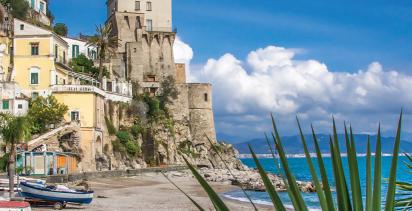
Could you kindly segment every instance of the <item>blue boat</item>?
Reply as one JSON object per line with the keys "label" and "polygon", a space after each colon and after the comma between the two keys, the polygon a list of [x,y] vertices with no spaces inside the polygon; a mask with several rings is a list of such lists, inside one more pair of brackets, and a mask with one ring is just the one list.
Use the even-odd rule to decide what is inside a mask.
{"label": "blue boat", "polygon": [[63,190],[59,189],[55,186],[47,186],[43,184],[32,183],[24,182],[20,182],[21,194],[23,197],[37,199],[47,201],[56,202],[60,202],[64,204],[68,203],[83,204],[89,204],[92,203],[94,191],[82,191],[67,189]]}

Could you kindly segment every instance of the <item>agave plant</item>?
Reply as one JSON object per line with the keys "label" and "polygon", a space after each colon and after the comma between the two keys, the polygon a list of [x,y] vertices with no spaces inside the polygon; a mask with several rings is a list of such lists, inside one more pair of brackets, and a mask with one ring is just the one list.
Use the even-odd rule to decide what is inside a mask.
{"label": "agave plant", "polygon": [[[412,184],[396,182],[396,178],[399,155],[402,115],[401,111],[394,146],[390,171],[390,175],[387,182],[388,188],[385,202],[381,203],[381,188],[382,184],[381,171],[381,132],[379,126],[375,151],[374,166],[374,171],[372,175],[372,156],[369,136],[367,143],[366,168],[366,189],[362,190],[360,180],[357,156],[354,136],[351,127],[344,126],[347,158],[349,169],[349,181],[345,176],[335,120],[333,120],[333,133],[329,141],[333,172],[333,179],[336,191],[336,199],[334,199],[322,156],[319,146],[317,136],[313,127],[311,127],[313,141],[315,146],[317,165],[319,169],[319,174],[315,169],[315,165],[307,146],[307,142],[303,134],[299,120],[297,118],[297,123],[306,159],[316,190],[320,205],[323,210],[363,210],[370,211],[381,210],[390,211],[396,209],[395,205],[399,206],[408,207],[412,204],[412,194],[400,201],[395,201],[395,195],[396,185],[402,189],[408,191],[412,190]],[[285,183],[287,192],[295,210],[300,211],[306,211],[308,208],[297,185],[295,177],[289,166],[285,151],[273,115],[271,115],[273,128],[272,136],[279,158],[282,168],[281,174]],[[263,182],[276,210],[281,211],[287,210],[284,205],[251,146],[249,146],[250,151]],[[191,164],[186,161],[187,165],[209,196],[216,210],[228,210],[225,204]],[[362,191],[366,192],[366,200],[362,199]],[[412,162],[412,157],[407,158]],[[412,169],[412,165],[407,166]],[[273,149],[270,151],[274,154]]]}
{"label": "agave plant", "polygon": [[[396,184],[400,193],[398,193],[399,198],[398,199],[395,204],[397,208],[405,210],[409,210],[412,209],[412,183],[407,182],[403,182],[397,181]],[[407,173],[412,173],[412,158],[410,155],[406,154],[405,155],[406,159],[407,157],[407,162],[405,161],[404,163],[409,170],[411,170]]]}

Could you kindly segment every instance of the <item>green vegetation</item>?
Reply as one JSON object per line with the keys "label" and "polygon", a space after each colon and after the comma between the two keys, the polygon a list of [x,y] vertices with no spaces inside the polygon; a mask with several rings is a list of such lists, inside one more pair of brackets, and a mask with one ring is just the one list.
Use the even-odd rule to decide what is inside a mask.
{"label": "green vegetation", "polygon": [[29,9],[29,3],[25,0],[0,0],[0,3],[5,6],[6,6],[10,5],[12,10],[12,16],[19,19],[26,20]]}
{"label": "green vegetation", "polygon": [[161,89],[162,93],[161,94],[158,98],[160,105],[159,105],[162,110],[166,110],[166,105],[173,102],[173,100],[176,100],[179,94],[179,93],[175,85],[177,83],[176,82],[173,76],[168,76],[162,81],[161,85]]}
{"label": "green vegetation", "polygon": [[66,24],[62,23],[56,23],[54,27],[53,28],[53,32],[54,32],[59,35],[62,36],[67,37],[68,33],[68,26],[67,28]]}
{"label": "green vegetation", "polygon": [[[69,65],[74,71],[84,73],[89,75],[97,79],[99,74],[99,70],[98,68],[94,66],[94,61],[88,58],[83,54],[80,54],[77,58],[73,58],[70,62]],[[108,76],[108,72],[106,68],[104,66],[104,76]]]}
{"label": "green vegetation", "polygon": [[98,51],[99,67],[99,71],[98,78],[101,82],[102,81],[104,74],[104,68],[103,63],[105,59],[114,54],[118,46],[118,41],[119,41],[117,37],[111,35],[112,30],[112,26],[110,23],[106,25],[100,25],[96,27],[96,34],[88,40],[88,45],[95,46],[97,47]]}
{"label": "green vegetation", "polygon": [[117,141],[112,142],[113,148],[114,151],[123,153],[127,152],[128,155],[132,156],[136,156],[140,155],[141,151],[140,145],[138,143],[131,135],[129,131],[123,130],[116,132]]}
{"label": "green vegetation", "polygon": [[16,146],[21,143],[28,140],[31,136],[30,129],[30,121],[27,120],[27,117],[12,117],[7,119],[9,120],[4,123],[4,127],[1,128],[1,132],[4,140],[10,149],[8,160],[8,173],[9,179],[10,197],[14,197],[14,182],[15,168],[16,150]]}
{"label": "green vegetation", "polygon": [[126,144],[130,139],[129,132],[127,131],[118,131],[116,134],[116,136],[118,139],[122,144]]}
{"label": "green vegetation", "polygon": [[[366,200],[363,200],[361,192],[357,156],[352,128],[344,127],[350,179],[348,181],[344,174],[343,165],[335,121],[333,119],[333,134],[330,138],[330,151],[333,169],[333,177],[336,187],[336,201],[333,199],[331,189],[328,183],[329,179],[325,169],[321,152],[319,147],[316,133],[312,126],[312,133],[320,175],[318,175],[313,163],[312,156],[309,151],[298,119],[297,122],[301,136],[301,140],[304,148],[306,158],[317,193],[322,210],[364,210],[364,205],[367,211],[380,210],[391,211],[395,209],[395,205],[407,209],[411,204],[411,193],[403,199],[395,201],[395,194],[396,184],[401,190],[408,191],[412,191],[412,185],[407,183],[400,182],[396,183],[396,177],[399,154],[401,128],[402,122],[402,113],[401,111],[396,135],[392,163],[388,180],[388,190],[386,196],[386,200],[382,205],[380,200],[382,183],[381,178],[381,138],[380,127],[378,131],[375,155],[374,174],[371,173],[371,150],[370,141],[368,141],[366,171],[367,171],[366,192]],[[309,210],[297,185],[295,177],[289,167],[288,162],[274,118],[272,117],[273,132],[272,135],[282,168],[281,175],[286,186],[287,192],[295,210],[302,211]],[[286,210],[274,186],[269,179],[259,160],[256,156],[251,146],[249,146],[251,153],[263,182],[276,210],[284,211]],[[208,194],[216,210],[227,210],[227,208],[212,188],[206,182],[192,165],[185,159],[187,164],[197,180]],[[412,162],[412,157],[407,158]],[[274,157],[275,164],[277,162]]]}
{"label": "green vegetation", "polygon": [[[412,207],[412,183],[408,182],[397,181],[396,184],[398,188],[401,192],[402,193],[398,195],[400,196],[396,202],[396,207],[405,210],[410,210]],[[408,173],[412,173],[412,158],[410,155],[406,154],[405,155],[407,159],[407,162],[405,162],[406,167],[410,170]]]}
{"label": "green vegetation", "polygon": [[117,131],[111,120],[105,116],[105,120],[106,126],[108,130],[108,132],[110,135],[114,135],[118,132]]}
{"label": "green vegetation", "polygon": [[51,124],[57,124],[62,121],[64,116],[68,110],[67,106],[58,102],[54,96],[50,96],[46,98],[40,96],[30,102],[30,107],[28,113],[28,118],[31,123],[31,130],[32,134],[37,134],[46,132]]}
{"label": "green vegetation", "polygon": [[200,155],[194,151],[192,142],[191,142],[188,140],[181,142],[177,147],[177,151],[182,154],[192,158],[198,158]]}

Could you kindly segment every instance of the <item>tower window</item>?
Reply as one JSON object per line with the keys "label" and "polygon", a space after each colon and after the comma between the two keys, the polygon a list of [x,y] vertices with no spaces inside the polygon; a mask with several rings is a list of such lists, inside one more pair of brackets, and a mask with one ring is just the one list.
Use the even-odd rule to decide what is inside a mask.
{"label": "tower window", "polygon": [[152,11],[152,2],[149,1],[149,3],[148,1],[146,7],[147,5],[147,11]]}
{"label": "tower window", "polygon": [[208,94],[206,93],[205,92],[204,97],[205,102],[208,102]]}
{"label": "tower window", "polygon": [[140,1],[135,1],[135,11],[140,11]]}

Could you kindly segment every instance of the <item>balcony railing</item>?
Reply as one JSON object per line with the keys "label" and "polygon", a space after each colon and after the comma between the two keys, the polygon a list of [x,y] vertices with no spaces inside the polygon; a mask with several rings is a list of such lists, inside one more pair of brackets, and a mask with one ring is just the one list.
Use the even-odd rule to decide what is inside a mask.
{"label": "balcony railing", "polygon": [[177,33],[177,28],[167,27],[152,27],[146,26],[144,27],[147,32],[172,32]]}
{"label": "balcony railing", "polygon": [[128,96],[116,93],[106,92],[99,88],[91,85],[54,85],[51,87],[52,91],[58,93],[58,92],[75,93],[95,93],[100,95],[109,100],[116,101],[126,102],[130,102],[132,100],[132,96]]}

